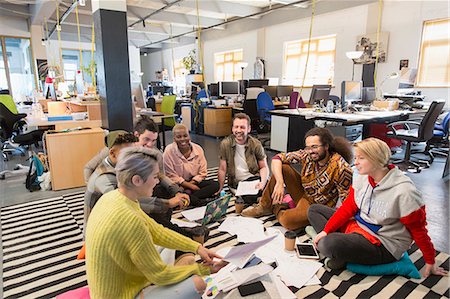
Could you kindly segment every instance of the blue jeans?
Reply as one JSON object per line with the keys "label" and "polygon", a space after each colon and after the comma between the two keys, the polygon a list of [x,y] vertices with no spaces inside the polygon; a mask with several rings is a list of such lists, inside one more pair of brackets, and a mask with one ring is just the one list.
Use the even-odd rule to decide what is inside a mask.
{"label": "blue jeans", "polygon": [[155,286],[153,285],[145,288],[134,298],[137,299],[143,298],[147,299],[151,298],[166,299],[191,299],[201,298],[201,295],[197,293],[192,277],[190,277],[176,284],[169,285],[165,286]]}

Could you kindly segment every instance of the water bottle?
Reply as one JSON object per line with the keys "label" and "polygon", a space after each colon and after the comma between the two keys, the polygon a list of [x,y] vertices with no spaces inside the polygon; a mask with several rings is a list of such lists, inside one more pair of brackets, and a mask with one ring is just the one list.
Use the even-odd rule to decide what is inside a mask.
{"label": "water bottle", "polygon": [[334,113],[334,104],[332,100],[328,100],[326,108],[326,111],[329,113]]}

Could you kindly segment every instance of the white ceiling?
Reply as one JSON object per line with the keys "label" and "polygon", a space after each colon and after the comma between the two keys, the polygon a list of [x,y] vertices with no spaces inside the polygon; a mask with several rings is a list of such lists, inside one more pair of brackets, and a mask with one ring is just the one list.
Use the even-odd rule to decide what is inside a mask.
{"label": "white ceiling", "polygon": [[[201,28],[206,28],[210,31],[224,31],[227,27],[226,22],[238,18],[246,18],[259,19],[268,11],[279,8],[292,10],[299,9],[303,10],[308,7],[310,0],[209,0],[198,0],[199,19],[197,15],[197,0],[127,0],[127,10],[128,36],[130,44],[140,48],[143,52],[161,48],[167,43],[172,42],[180,45],[194,43],[196,35],[195,31],[199,20]],[[29,18],[31,23],[35,25],[41,25],[45,28],[45,20],[50,32],[55,25],[57,19],[55,1],[45,0],[0,0],[0,15],[12,15],[18,17]],[[86,0],[86,6],[78,6],[80,28],[82,41],[90,42],[93,20],[92,15],[91,0]],[[62,22],[61,36],[63,40],[77,41],[77,25],[74,8]],[[73,4],[74,0],[59,0],[59,14],[60,18]],[[298,3],[282,8],[283,6],[294,2]],[[56,39],[56,33],[51,35],[50,39]],[[358,1],[354,0],[354,5],[358,5]]]}

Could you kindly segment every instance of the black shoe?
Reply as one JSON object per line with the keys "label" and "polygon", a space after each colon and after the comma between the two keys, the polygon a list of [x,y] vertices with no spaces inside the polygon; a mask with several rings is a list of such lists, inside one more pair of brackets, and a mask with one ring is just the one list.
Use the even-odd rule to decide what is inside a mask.
{"label": "black shoe", "polygon": [[210,230],[208,227],[204,226],[198,226],[190,229],[190,230],[192,237],[195,236],[203,236],[204,238],[204,242],[208,241]]}

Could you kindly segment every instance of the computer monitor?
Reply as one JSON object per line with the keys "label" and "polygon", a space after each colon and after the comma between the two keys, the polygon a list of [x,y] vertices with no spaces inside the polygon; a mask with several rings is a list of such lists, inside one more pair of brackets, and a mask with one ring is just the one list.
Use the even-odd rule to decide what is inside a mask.
{"label": "computer monitor", "polygon": [[237,96],[240,94],[239,89],[239,82],[237,81],[221,81],[223,82],[219,82],[219,96]]}
{"label": "computer monitor", "polygon": [[191,85],[199,87],[200,89],[204,89],[204,83],[202,81],[194,82],[196,81],[192,82],[191,81]]}
{"label": "computer monitor", "polygon": [[293,91],[293,85],[278,85],[277,88],[277,96],[278,98],[282,97],[286,97],[291,95]]}
{"label": "computer monitor", "polygon": [[362,90],[362,104],[370,105],[376,97],[376,92],[374,87],[363,87]]}
{"label": "computer monitor", "polygon": [[358,102],[362,100],[362,82],[360,81],[343,81],[341,85],[341,98],[343,101],[352,102]]}
{"label": "computer monitor", "polygon": [[152,91],[153,95],[157,95],[159,93],[162,95],[164,95],[165,90],[164,86],[152,86]]}
{"label": "computer monitor", "polygon": [[264,90],[273,98],[277,97],[277,86],[269,86],[265,85],[267,86],[263,86]]}
{"label": "computer monitor", "polygon": [[328,100],[330,93],[331,89],[331,85],[313,85],[313,86],[310,97],[309,103],[310,105],[314,105],[316,103],[321,101],[322,100]]}
{"label": "computer monitor", "polygon": [[219,88],[218,83],[212,83],[208,85],[208,90],[211,97],[218,97],[219,95]]}
{"label": "computer monitor", "polygon": [[249,79],[248,82],[248,86],[246,87],[261,87],[265,86],[269,84],[269,79]]}

